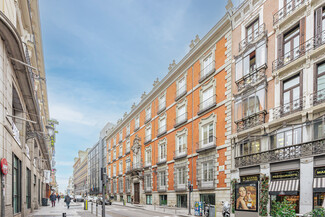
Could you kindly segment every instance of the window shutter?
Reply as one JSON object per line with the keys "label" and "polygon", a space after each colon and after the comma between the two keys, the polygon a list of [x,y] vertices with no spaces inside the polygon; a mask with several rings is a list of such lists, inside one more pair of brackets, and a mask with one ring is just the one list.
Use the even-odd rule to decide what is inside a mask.
{"label": "window shutter", "polygon": [[321,7],[317,9],[316,8],[315,17],[315,33],[316,39],[315,43],[316,45],[320,43],[321,43],[321,32],[323,31],[322,28],[322,7]]}
{"label": "window shutter", "polygon": [[266,65],[266,45],[264,42],[261,46],[260,44],[259,46],[256,50],[256,67],[258,68],[264,65],[265,63]]}
{"label": "window shutter", "polygon": [[242,58],[240,57],[236,62],[236,81],[237,81],[242,78],[243,74]]}

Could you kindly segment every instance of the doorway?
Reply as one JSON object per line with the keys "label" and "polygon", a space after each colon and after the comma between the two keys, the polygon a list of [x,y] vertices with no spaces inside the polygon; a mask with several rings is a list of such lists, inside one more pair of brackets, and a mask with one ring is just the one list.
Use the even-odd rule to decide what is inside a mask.
{"label": "doorway", "polygon": [[140,202],[140,193],[139,192],[140,188],[138,187],[140,187],[139,183],[134,183],[134,204],[139,204]]}

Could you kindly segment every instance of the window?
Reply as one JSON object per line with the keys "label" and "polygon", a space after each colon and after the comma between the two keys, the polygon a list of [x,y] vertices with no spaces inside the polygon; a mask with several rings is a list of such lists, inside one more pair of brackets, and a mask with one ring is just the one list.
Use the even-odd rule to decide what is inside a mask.
{"label": "window", "polygon": [[130,190],[130,181],[128,177],[126,180],[125,188],[126,186],[126,191],[129,192]]}
{"label": "window", "polygon": [[319,45],[324,44],[325,40],[325,7],[321,7],[317,9],[316,8],[315,15],[315,36],[317,40],[316,41],[316,45]]}
{"label": "window", "polygon": [[149,126],[146,128],[145,135],[145,142],[147,142],[151,141],[151,136],[152,138],[151,133],[151,126]]}
{"label": "window", "polygon": [[130,134],[130,125],[128,125],[126,129],[126,135],[129,136]]}
{"label": "window", "polygon": [[27,168],[26,169],[26,201],[27,209],[30,209],[31,207],[31,170]]}
{"label": "window", "polygon": [[151,119],[151,107],[148,107],[146,110],[146,121],[152,120]]}
{"label": "window", "polygon": [[151,165],[151,156],[152,158],[151,152],[151,148],[147,148],[145,152],[145,159],[146,165]]}
{"label": "window", "polygon": [[187,89],[186,91],[186,78],[185,76],[181,78],[177,83],[177,90],[176,97],[180,97],[181,96],[185,93],[186,93]]}
{"label": "window", "polygon": [[245,96],[237,98],[235,102],[235,121],[238,121],[250,116],[261,112],[265,110],[265,104],[266,102],[265,97],[266,95],[265,86],[261,86],[257,88],[257,90]]}
{"label": "window", "polygon": [[256,20],[246,28],[246,35],[247,41],[248,43],[254,40],[258,37],[259,33],[259,21],[258,19]]}
{"label": "window", "polygon": [[113,182],[113,193],[116,193],[117,191],[117,184],[115,179]]}
{"label": "window", "polygon": [[123,179],[121,178],[119,178],[119,192],[123,192]]}
{"label": "window", "polygon": [[161,162],[166,161],[167,149],[166,151],[167,147],[166,142],[160,142],[160,144],[158,146],[158,152],[159,156],[158,158],[158,162]]}
{"label": "window", "polygon": [[[254,47],[245,53],[240,57],[236,60],[236,81],[240,80],[244,77],[254,74],[257,70],[266,64],[266,59],[267,55],[266,48],[266,41],[262,41],[258,43]],[[255,77],[252,77],[253,80],[250,80],[250,82],[254,82]]]}
{"label": "window", "polygon": [[301,83],[302,83],[300,74],[298,75],[293,77],[285,81],[283,81],[282,88],[283,88],[282,101],[283,109],[283,113],[287,113],[298,109],[302,106],[300,101],[301,97]]}
{"label": "window", "polygon": [[145,178],[145,183],[146,191],[150,191],[151,189],[151,175],[146,175]]}
{"label": "window", "polygon": [[166,108],[166,99],[165,95],[161,95],[163,96],[159,97],[158,104],[159,104],[158,108],[158,112],[160,112]]}
{"label": "window", "polygon": [[110,140],[107,140],[107,145],[108,149],[111,149],[111,144]]}
{"label": "window", "polygon": [[205,77],[209,74],[210,74],[211,71],[214,67],[212,63],[212,54],[210,55],[203,60],[203,72],[201,76],[202,77],[200,78]]}
{"label": "window", "polygon": [[109,150],[108,154],[108,158],[107,159],[109,164],[111,161],[111,152]]}
{"label": "window", "polygon": [[140,122],[139,117],[140,116],[136,117],[135,122],[135,130],[137,130],[140,126]]}
{"label": "window", "polygon": [[116,176],[116,164],[114,164],[113,167],[113,176]]}
{"label": "window", "polygon": [[300,144],[303,140],[302,136],[303,136],[302,130],[302,126],[300,125],[298,125],[298,126],[286,128],[278,130],[277,130],[275,134],[271,136],[271,145],[272,149],[281,148],[287,146],[295,145]]}
{"label": "window", "polygon": [[161,205],[162,207],[162,205],[166,206],[167,204],[167,195],[159,195],[159,205]]}
{"label": "window", "polygon": [[317,95],[316,96],[315,100],[318,101],[323,101],[325,98],[325,62],[321,63],[322,64],[317,65],[316,76],[316,91],[315,91]]}
{"label": "window", "polygon": [[320,139],[325,137],[325,124],[323,119],[318,119],[320,120],[316,120],[313,125],[314,134],[314,138],[315,140]]}
{"label": "window", "polygon": [[186,153],[187,149],[186,144],[186,135],[185,133],[176,137],[176,154],[180,155],[181,154]]}
{"label": "window", "polygon": [[207,89],[202,92],[202,104],[201,109],[203,109],[203,110],[211,106],[211,104],[212,106],[214,102],[213,93],[213,87],[211,87]]}
{"label": "window", "polygon": [[177,112],[177,119],[176,124],[185,123],[183,122],[187,121],[186,105],[181,105],[183,106],[178,107]]}
{"label": "window", "polygon": [[108,178],[111,178],[111,167],[109,165],[108,170]]}
{"label": "window", "polygon": [[212,182],[213,180],[213,162],[211,161],[207,162],[202,163],[202,180],[203,184],[205,182]]}
{"label": "window", "polygon": [[120,160],[119,165],[119,174],[123,174],[123,162],[124,161]]}
{"label": "window", "polygon": [[130,159],[126,160],[126,170],[129,171],[130,171],[130,160],[128,160]]}
{"label": "window", "polygon": [[214,135],[213,122],[206,124],[202,126],[202,138],[201,145],[202,147],[212,145],[210,144],[214,142]]}
{"label": "window", "polygon": [[113,154],[113,160],[116,159],[116,149],[114,149]]}
{"label": "window", "polygon": [[146,204],[148,205],[152,205],[152,195],[146,195]]}
{"label": "window", "polygon": [[123,146],[124,145],[120,144],[119,149],[119,156],[120,158],[123,154]]}
{"label": "window", "polygon": [[116,145],[116,138],[114,138],[113,141],[113,147],[117,146]]}
{"label": "window", "polygon": [[119,136],[119,141],[122,141],[123,137],[121,136],[123,135],[122,131],[120,131]]}
{"label": "window", "polygon": [[[21,162],[18,158],[18,157],[13,154],[13,168],[12,187],[13,185],[12,191],[13,199],[13,210],[14,214],[16,213],[20,213],[21,211]],[[39,188],[40,186],[40,180],[39,182]],[[40,194],[40,189],[39,192]]]}
{"label": "window", "polygon": [[164,171],[160,172],[159,173],[159,187],[165,187],[166,183],[166,172]]}
{"label": "window", "polygon": [[178,168],[177,171],[177,184],[180,185],[185,185],[186,183],[186,168],[184,167],[180,167],[182,168]]}
{"label": "window", "polygon": [[166,132],[166,118],[165,116],[161,118],[160,117],[158,124],[158,135],[160,135]]}
{"label": "window", "polygon": [[300,35],[300,30],[299,25],[286,34],[284,36],[283,46],[284,50],[284,63],[296,58],[299,57],[299,53]]}
{"label": "window", "polygon": [[126,143],[126,153],[129,153],[130,151],[130,143],[129,139]]}
{"label": "window", "polygon": [[215,204],[215,194],[200,194],[200,201],[201,201],[206,204]]}
{"label": "window", "polygon": [[255,139],[257,140],[244,141],[239,144],[239,149],[240,147],[239,153],[240,151],[239,155],[242,156],[257,153],[261,152],[260,151],[261,143],[260,139]]}

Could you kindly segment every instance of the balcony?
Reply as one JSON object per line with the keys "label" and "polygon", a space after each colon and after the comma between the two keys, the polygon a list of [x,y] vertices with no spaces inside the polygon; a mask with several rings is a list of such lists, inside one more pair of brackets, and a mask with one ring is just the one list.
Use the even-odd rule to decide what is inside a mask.
{"label": "balcony", "polygon": [[167,131],[167,129],[166,125],[161,126],[159,129],[158,127],[157,133],[157,137],[163,136]]}
{"label": "balcony", "polygon": [[179,184],[175,183],[175,187],[174,185],[175,191],[180,192],[187,191],[187,188],[186,184]]}
{"label": "balcony", "polygon": [[182,85],[184,86],[179,87],[176,92],[175,101],[179,100],[181,98],[186,95],[187,92],[186,85]]}
{"label": "balcony", "polygon": [[314,106],[315,106],[325,102],[325,89],[324,89],[317,91],[311,94],[310,99],[311,102],[309,103]]}
{"label": "balcony", "polygon": [[198,105],[198,115],[202,115],[201,114],[216,106],[216,95],[213,96],[202,102]]}
{"label": "balcony", "polygon": [[157,162],[156,164],[159,165],[165,164],[167,161],[167,156],[158,156],[157,159],[156,163]]}
{"label": "balcony", "polygon": [[264,36],[266,36],[265,25],[263,22],[255,31],[249,35],[239,43],[239,52],[243,51],[244,50],[248,47],[249,47],[255,43]]}
{"label": "balcony", "polygon": [[209,179],[211,180],[206,180],[202,178],[199,178],[197,181],[197,185],[199,190],[210,190],[215,188],[215,179],[213,178]]}
{"label": "balcony", "polygon": [[278,119],[285,116],[289,115],[302,110],[305,106],[306,102],[305,97],[302,97],[282,105],[273,109],[273,120]]}
{"label": "balcony", "polygon": [[138,162],[134,163],[132,161],[131,167],[131,171],[141,171],[142,170],[143,166],[142,162]]}
{"label": "balcony", "polygon": [[151,116],[151,112],[150,114],[146,114],[145,119],[145,124],[146,124],[152,119]]}
{"label": "balcony", "polygon": [[214,136],[209,136],[209,137],[200,141],[196,144],[196,152],[198,153],[212,149],[216,148],[217,140],[218,139]]}
{"label": "balcony", "polygon": [[158,192],[166,192],[167,190],[167,186],[165,185],[163,186],[158,186],[157,188]]}
{"label": "balcony", "polygon": [[135,133],[138,129],[139,130],[140,127],[139,124],[136,124],[134,130]]}
{"label": "balcony", "polygon": [[212,61],[211,63],[207,65],[204,69],[200,71],[199,79],[199,83],[203,82],[203,81],[215,72],[215,61]]}
{"label": "balcony", "polygon": [[280,148],[273,149],[266,151],[246,155],[237,157],[235,157],[235,167],[243,167],[262,164],[263,163],[271,163],[276,162],[293,160],[302,158],[306,157],[310,157],[325,154],[325,139],[321,139],[319,140],[315,140],[310,142],[302,143],[296,145],[288,146]]}
{"label": "balcony", "polygon": [[249,74],[244,76],[236,81],[235,82],[237,86],[239,92],[245,89],[258,84],[260,82],[266,79],[265,71],[267,66],[265,65],[262,66],[257,69],[255,68],[257,67],[252,67],[252,69]]}
{"label": "balcony", "polygon": [[280,69],[285,66],[293,62],[301,57],[305,56],[306,52],[313,50],[314,50],[325,44],[325,31],[324,31],[319,34],[296,47],[277,59],[273,61],[272,66],[272,70],[273,72]]}
{"label": "balcony", "polygon": [[273,15],[273,25],[275,25],[280,22],[280,21],[284,19],[297,10],[300,6],[304,5],[305,1],[306,0],[292,0],[285,5]]}
{"label": "balcony", "polygon": [[174,151],[173,158],[175,160],[177,160],[187,157],[187,149],[183,149],[185,150],[178,151],[180,150]]}
{"label": "balcony", "polygon": [[245,117],[242,119],[235,121],[235,123],[237,126],[237,132],[242,132],[240,131],[246,130],[255,126],[265,123],[265,117],[267,113],[265,110],[262,110],[262,111],[249,115],[246,117]]}
{"label": "balcony", "polygon": [[166,101],[159,103],[158,107],[157,108],[157,115],[158,115],[166,109]]}
{"label": "balcony", "polygon": [[125,155],[130,154],[130,148],[126,148]]}
{"label": "balcony", "polygon": [[132,166],[128,165],[126,167],[126,174],[130,173],[131,171],[131,167]]}
{"label": "balcony", "polygon": [[130,130],[128,130],[127,132],[126,130],[126,134],[125,138],[128,138],[130,135]]}
{"label": "balcony", "polygon": [[145,193],[149,193],[152,192],[152,188],[150,184],[149,186],[145,186],[144,189]]}
{"label": "balcony", "polygon": [[150,134],[151,135],[147,135],[145,138],[144,143],[145,145],[149,144],[152,140],[152,135]]}
{"label": "balcony", "polygon": [[175,118],[175,121],[174,128],[176,128],[187,122],[187,112],[184,113],[179,115],[177,115],[179,116]]}

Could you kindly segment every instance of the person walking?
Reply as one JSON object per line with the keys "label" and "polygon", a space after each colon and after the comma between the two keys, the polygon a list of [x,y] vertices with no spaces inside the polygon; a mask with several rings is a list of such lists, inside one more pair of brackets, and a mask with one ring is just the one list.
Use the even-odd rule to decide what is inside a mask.
{"label": "person walking", "polygon": [[66,203],[68,210],[70,205],[71,199],[69,195],[68,195],[66,195],[64,201]]}
{"label": "person walking", "polygon": [[58,202],[59,203],[61,196],[59,195],[57,196]]}
{"label": "person walking", "polygon": [[54,207],[55,207],[56,196],[53,192],[50,197],[51,203],[53,208]]}

